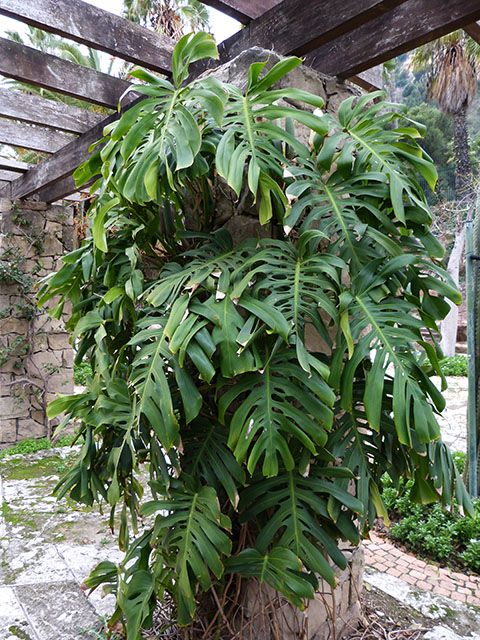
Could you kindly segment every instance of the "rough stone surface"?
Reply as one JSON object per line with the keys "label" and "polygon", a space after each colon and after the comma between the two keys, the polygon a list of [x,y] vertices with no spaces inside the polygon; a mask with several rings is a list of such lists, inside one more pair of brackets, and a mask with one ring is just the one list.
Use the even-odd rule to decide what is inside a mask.
{"label": "rough stone surface", "polygon": [[37,438],[50,435],[55,423],[48,420],[44,411],[48,401],[54,398],[56,393],[73,393],[73,351],[68,341],[69,335],[65,332],[63,320],[51,319],[45,311],[36,309],[36,285],[39,279],[58,269],[63,254],[72,248],[72,214],[70,209],[61,207],[48,207],[45,203],[30,201],[19,201],[12,206],[11,202],[2,199],[0,203],[0,262],[5,269],[15,275],[11,269],[15,261],[23,276],[24,282],[21,286],[16,278],[0,282],[0,408],[0,447],[30,436]]}

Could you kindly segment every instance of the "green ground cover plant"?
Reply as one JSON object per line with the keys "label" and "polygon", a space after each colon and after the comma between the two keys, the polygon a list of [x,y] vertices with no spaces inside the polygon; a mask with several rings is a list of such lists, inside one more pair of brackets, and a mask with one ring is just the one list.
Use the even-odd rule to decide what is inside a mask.
{"label": "green ground cover plant", "polygon": [[[413,484],[411,480],[400,480],[398,488],[394,487],[390,478],[386,474],[382,480],[383,487],[382,496],[392,521],[389,536],[394,540],[400,542],[419,554],[445,565],[450,565],[457,569],[480,573],[480,500],[474,500],[476,518],[472,519],[462,517],[458,503],[454,499],[449,511],[438,504],[421,505],[413,502],[411,493]],[[465,454],[456,453],[454,457],[460,473],[464,472]]]}
{"label": "green ground cover plant", "polygon": [[458,354],[456,356],[450,357],[445,358],[440,361],[440,365],[443,373],[446,376],[468,376],[468,361],[467,356]]}
{"label": "green ground cover plant", "polygon": [[[60,318],[66,299],[73,303],[68,326],[78,347],[77,364],[87,357],[93,369],[84,393],[59,398],[49,406],[50,418],[62,412],[79,422],[78,438],[83,444],[78,464],[62,478],[55,492],[87,505],[102,500],[111,505],[111,525],[120,511],[119,546],[126,551],[124,562],[101,562],[85,583],[115,594],[118,602],[110,623],[124,622],[129,640],[139,639],[142,627],[149,627],[157,601],[173,600],[176,623],[185,628],[184,637],[234,637],[235,620],[245,620],[246,585],[269,585],[299,609],[315,594],[319,576],[335,587],[335,567],[346,568],[347,562],[337,543],[343,539],[356,545],[378,516],[388,515],[380,491],[382,474],[413,479],[409,497],[415,502],[451,504],[453,495],[469,514],[474,511],[449,451],[442,441],[436,417],[445,401],[429,376],[441,374],[436,325],[450,309],[447,298],[459,304],[461,298],[441,263],[443,249],[430,231],[431,215],[417,176],[421,174],[433,189],[436,171],[417,143],[422,130],[397,106],[385,104],[381,92],[345,100],[334,117],[321,111],[322,98],[294,88],[277,89],[277,82],[302,62],[297,58],[285,58],[267,70],[266,61],[250,65],[245,91],[210,76],[187,82],[191,62],[219,55],[211,36],[198,34],[182,37],[173,53],[171,81],[138,69],[132,74],[144,83],[134,87],[146,96],[105,129],[101,145],[75,174],[79,185],[95,181],[91,189],[98,193],[90,211],[90,235],[42,288],[40,304],[55,298],[52,316]],[[270,238],[251,237],[238,244],[218,219],[226,194],[233,216],[242,202],[269,231]],[[139,471],[147,464],[153,498],[144,503]],[[295,125],[308,128],[305,145],[295,137]],[[264,619],[279,639],[276,619]],[[138,517],[146,517],[143,533],[138,533]]]}
{"label": "green ground cover plant", "polygon": [[8,456],[27,454],[56,447],[70,446],[74,440],[74,436],[64,434],[54,441],[44,438],[35,439],[34,437],[24,439],[12,446],[4,449],[0,451],[0,459],[4,458]]}

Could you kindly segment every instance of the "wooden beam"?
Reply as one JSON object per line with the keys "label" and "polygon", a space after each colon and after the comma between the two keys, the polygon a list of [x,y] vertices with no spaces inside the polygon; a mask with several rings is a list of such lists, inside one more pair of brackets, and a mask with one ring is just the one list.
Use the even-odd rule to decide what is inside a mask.
{"label": "wooden beam", "polygon": [[383,88],[383,65],[378,65],[376,66],[348,79],[351,82],[357,85],[366,91],[372,91]]}
{"label": "wooden beam", "polygon": [[0,170],[0,181],[5,181],[10,182],[15,179],[18,178],[18,173],[10,171],[6,171]]}
{"label": "wooden beam", "polygon": [[310,53],[306,58],[305,63],[317,70],[330,75],[336,75],[346,78],[356,75],[374,66],[440,37],[454,30],[465,27],[480,18],[480,3],[476,0],[436,0],[406,0],[408,1],[384,15],[378,17]]}
{"label": "wooden beam", "polygon": [[203,4],[210,6],[235,19],[243,24],[247,24],[253,19],[257,18],[270,9],[278,4],[282,0],[205,0]]}
{"label": "wooden beam", "polygon": [[16,172],[17,174],[21,174],[27,172],[33,165],[23,162],[8,158],[4,158],[0,157],[0,170],[7,170]]}
{"label": "wooden beam", "polygon": [[89,146],[103,137],[103,127],[117,119],[119,114],[113,114],[107,118],[59,150],[59,151],[32,168],[22,176],[0,191],[0,197],[5,197],[13,200],[30,196],[42,189],[46,188],[73,174],[76,168],[89,157]]}
{"label": "wooden beam", "polygon": [[[66,198],[75,193],[79,193],[72,176],[67,176],[61,180],[39,191],[38,194],[40,201],[45,202],[49,204]],[[78,200],[82,199],[79,196]]]}
{"label": "wooden beam", "polygon": [[480,44],[480,25],[476,22],[473,23],[464,27],[463,28],[464,31],[474,40],[479,44]]}
{"label": "wooden beam", "polygon": [[171,71],[171,56],[175,42],[168,37],[145,28],[128,20],[80,0],[0,0],[0,14],[10,17],[46,31],[71,39],[81,44],[101,50],[133,63],[164,73]]}
{"label": "wooden beam", "polygon": [[43,152],[53,153],[72,141],[72,137],[49,130],[29,125],[17,123],[4,119],[0,119],[0,144],[4,144],[31,150]]}
{"label": "wooden beam", "polygon": [[35,124],[62,131],[73,133],[81,133],[92,127],[103,119],[104,115],[43,98],[36,95],[30,95],[23,92],[0,88],[0,116],[9,118],[28,123]]}
{"label": "wooden beam", "polygon": [[110,108],[116,108],[121,95],[131,84],[125,81],[83,66],[62,59],[56,56],[42,52],[10,40],[0,38],[0,74],[31,85],[43,87],[57,92]]}
{"label": "wooden beam", "polygon": [[307,3],[302,0],[284,0],[219,45],[220,61],[208,62],[209,67],[226,62],[252,46],[259,46],[283,55],[304,55],[322,45],[336,39],[361,25],[392,10],[407,0],[360,0],[339,4],[333,1],[311,0]]}

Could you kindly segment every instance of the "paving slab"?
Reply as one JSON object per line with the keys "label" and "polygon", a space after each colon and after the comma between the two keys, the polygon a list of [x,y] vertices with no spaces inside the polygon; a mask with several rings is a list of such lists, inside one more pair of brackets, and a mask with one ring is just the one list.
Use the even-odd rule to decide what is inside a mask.
{"label": "paving slab", "polygon": [[40,640],[92,640],[99,637],[94,631],[99,627],[98,617],[91,604],[80,590],[77,581],[53,582],[31,585],[21,585],[16,588],[16,593],[31,622],[34,629]]}
{"label": "paving slab", "polygon": [[0,636],[1,640],[19,640],[20,637],[26,640],[38,640],[38,637],[26,617],[24,609],[22,608],[13,588],[4,586],[0,588]]}

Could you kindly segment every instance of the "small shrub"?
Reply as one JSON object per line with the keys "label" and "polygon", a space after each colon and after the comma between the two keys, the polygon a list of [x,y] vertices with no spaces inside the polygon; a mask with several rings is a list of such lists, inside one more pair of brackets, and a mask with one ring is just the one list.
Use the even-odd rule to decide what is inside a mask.
{"label": "small shrub", "polygon": [[464,564],[468,566],[473,570],[480,572],[480,540],[474,539],[467,544],[465,551],[461,554],[461,558]]}
{"label": "small shrub", "polygon": [[440,361],[440,365],[445,376],[468,376],[468,361],[467,356],[463,355],[456,355],[453,357],[447,357]]}
{"label": "small shrub", "polygon": [[74,385],[80,385],[85,386],[87,381],[87,377],[92,376],[92,371],[90,363],[84,361],[78,365],[74,364]]}
{"label": "small shrub", "polygon": [[[394,523],[390,530],[391,537],[414,550],[440,562],[448,563],[452,562],[472,571],[480,572],[480,499],[474,502],[477,519],[461,517],[455,500],[451,511],[444,510],[439,504],[421,505],[414,503],[411,498],[412,481],[400,480],[398,488],[394,487],[390,478],[386,474],[382,479],[383,490],[382,497]],[[456,466],[462,473],[465,463],[465,454],[456,451],[453,455]]]}
{"label": "small shrub", "polygon": [[453,460],[460,474],[463,474],[464,470],[465,470],[466,454],[462,452],[453,452],[452,455]]}

